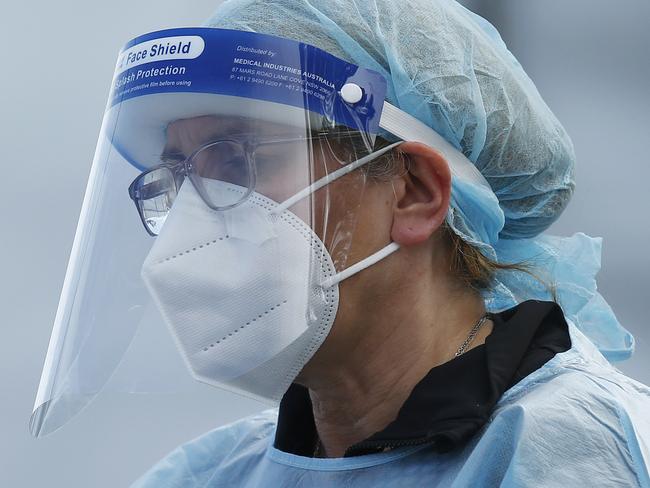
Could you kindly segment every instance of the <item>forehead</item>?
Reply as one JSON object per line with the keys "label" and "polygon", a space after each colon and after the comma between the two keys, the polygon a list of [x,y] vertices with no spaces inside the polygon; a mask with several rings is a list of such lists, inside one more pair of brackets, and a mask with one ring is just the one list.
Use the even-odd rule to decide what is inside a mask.
{"label": "forehead", "polygon": [[206,115],[176,120],[166,126],[166,142],[164,153],[180,152],[185,153],[194,149],[203,144],[220,139],[234,138],[240,140],[244,140],[248,138],[263,139],[278,137],[290,137],[305,136],[307,132],[306,127],[297,127],[244,117],[228,116]]}

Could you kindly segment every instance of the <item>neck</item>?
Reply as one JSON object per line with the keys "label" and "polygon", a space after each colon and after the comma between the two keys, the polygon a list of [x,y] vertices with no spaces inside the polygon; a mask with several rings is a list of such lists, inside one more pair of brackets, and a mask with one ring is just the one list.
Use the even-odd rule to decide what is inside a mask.
{"label": "neck", "polygon": [[[309,388],[315,423],[324,453],[329,457],[341,457],[348,447],[363,440],[386,427],[395,418],[414,387],[432,368],[450,360],[485,311],[482,299],[474,294],[461,296],[432,289],[433,285],[423,290],[422,283],[405,286],[391,299],[384,296],[375,303],[381,306],[360,308],[366,312],[357,317],[351,316],[355,326],[337,323],[337,329],[348,332],[343,338],[331,333],[332,341],[324,344],[297,381]],[[467,349],[475,347],[483,342],[491,330],[491,321],[486,322]]]}

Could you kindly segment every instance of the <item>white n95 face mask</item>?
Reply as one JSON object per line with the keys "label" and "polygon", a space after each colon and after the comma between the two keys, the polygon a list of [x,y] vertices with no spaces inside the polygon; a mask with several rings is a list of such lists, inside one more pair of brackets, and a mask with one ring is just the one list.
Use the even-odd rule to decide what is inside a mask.
{"label": "white n95 face mask", "polygon": [[[277,401],[324,341],[335,319],[339,300],[338,282],[375,263],[399,247],[394,243],[340,273],[336,271],[331,256],[323,243],[310,227],[286,208],[312,192],[371,159],[366,157],[320,180],[281,204],[255,192],[241,205],[225,211],[216,211],[209,208],[189,181],[184,182],[163,227],[142,267],[142,277],[169,328],[192,375],[200,381],[260,398]],[[209,192],[246,192],[245,188],[216,180],[205,180]]]}

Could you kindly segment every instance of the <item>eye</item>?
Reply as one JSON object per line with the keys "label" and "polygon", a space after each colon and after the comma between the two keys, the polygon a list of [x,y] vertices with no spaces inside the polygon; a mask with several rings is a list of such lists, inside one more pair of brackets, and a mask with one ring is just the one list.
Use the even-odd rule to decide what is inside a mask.
{"label": "eye", "polygon": [[240,154],[234,154],[224,158],[219,164],[226,167],[241,167],[246,164],[245,158]]}
{"label": "eye", "polygon": [[207,147],[203,150],[196,154],[192,161],[192,171],[200,177],[208,179],[225,181],[242,186],[247,186],[249,181],[247,158],[241,145],[233,142],[224,141]]}

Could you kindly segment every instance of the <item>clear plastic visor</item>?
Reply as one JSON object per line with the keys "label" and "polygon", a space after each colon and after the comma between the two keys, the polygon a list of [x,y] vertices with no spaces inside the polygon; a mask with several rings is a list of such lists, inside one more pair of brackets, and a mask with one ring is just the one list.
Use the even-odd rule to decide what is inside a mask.
{"label": "clear plastic visor", "polygon": [[[320,188],[306,191],[312,184],[373,151],[373,139],[366,134],[329,124],[322,115],[276,103],[212,94],[153,94],[128,100],[107,111],[95,155],[30,425],[33,435],[46,435],[66,423],[104,389],[133,392],[184,391],[191,378],[245,394],[246,379],[258,368],[271,368],[272,350],[289,347],[304,332],[293,318],[287,318],[289,333],[279,328],[267,347],[269,355],[252,355],[244,366],[228,363],[235,351],[223,350],[224,381],[211,381],[212,373],[194,362],[190,349],[206,350],[220,338],[210,334],[228,334],[227,316],[213,313],[214,327],[198,336],[171,326],[178,320],[169,305],[178,283],[195,278],[205,280],[205,286],[183,287],[178,300],[196,301],[197,314],[232,308],[238,314],[248,306],[244,298],[265,292],[254,287],[264,281],[245,281],[257,273],[273,277],[273,289],[290,288],[295,296],[296,279],[309,283],[324,270],[323,259],[314,259],[312,238],[293,240],[292,257],[279,252],[277,262],[268,263],[269,247],[283,248],[267,212],[287,201],[289,212],[323,242],[336,272],[349,266],[358,209],[367,179],[364,170],[355,170]],[[159,266],[153,279],[170,286],[153,297],[142,266],[175,258],[173,272]],[[210,296],[213,278],[218,275],[221,289],[239,290],[236,303],[230,298],[219,306],[219,293]],[[310,289],[305,288],[298,299],[298,314],[310,318]],[[184,262],[176,258],[191,250],[196,250]],[[229,246],[217,247],[226,235]]]}

